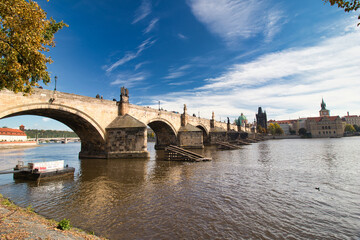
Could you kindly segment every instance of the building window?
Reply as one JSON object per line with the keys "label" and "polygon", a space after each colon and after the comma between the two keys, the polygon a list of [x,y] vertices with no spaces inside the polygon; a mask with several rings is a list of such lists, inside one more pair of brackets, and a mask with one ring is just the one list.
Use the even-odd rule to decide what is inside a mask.
{"label": "building window", "polygon": [[319,135],[321,135],[321,132],[319,130]]}
{"label": "building window", "polygon": [[334,131],[334,134],[336,134],[336,131]]}
{"label": "building window", "polygon": [[331,126],[328,126],[328,129],[331,129]]}
{"label": "building window", "polygon": [[322,129],[324,129],[324,126],[322,126]]}

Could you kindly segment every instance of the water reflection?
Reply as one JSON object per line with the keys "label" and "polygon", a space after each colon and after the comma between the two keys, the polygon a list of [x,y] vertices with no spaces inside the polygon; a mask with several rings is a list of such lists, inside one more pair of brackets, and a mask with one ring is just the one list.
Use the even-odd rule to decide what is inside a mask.
{"label": "water reflection", "polygon": [[[66,164],[76,167],[76,175],[74,179],[40,183],[40,185],[33,185],[29,183],[15,183],[11,177],[0,176],[0,192],[26,208],[30,203],[38,212],[55,219],[69,218],[74,225],[100,234],[111,239],[313,239],[348,239],[360,237],[358,230],[360,226],[358,208],[360,201],[360,195],[358,190],[360,163],[357,158],[360,153],[358,146],[359,138],[343,139],[307,139],[267,141],[245,146],[238,150],[226,151],[219,151],[212,147],[197,151],[201,154],[214,159],[210,162],[194,163],[168,162],[163,160],[163,151],[155,151],[149,143],[150,159],[135,159],[120,160],[88,159],[78,160],[79,145],[46,146],[32,150],[25,150],[18,155],[9,152],[7,156],[25,160],[38,158],[65,159]],[[320,192],[314,187],[320,187]]]}

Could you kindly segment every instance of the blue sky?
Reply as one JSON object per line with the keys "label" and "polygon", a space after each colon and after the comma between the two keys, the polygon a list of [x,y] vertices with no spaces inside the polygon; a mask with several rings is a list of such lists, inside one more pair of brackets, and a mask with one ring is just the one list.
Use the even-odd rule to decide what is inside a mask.
{"label": "blue sky", "polygon": [[[332,7],[320,0],[144,0],[105,0],[101,1],[39,0],[41,7],[57,21],[62,20],[70,26],[55,34],[56,45],[49,54],[55,62],[48,67],[52,77],[58,76],[57,90],[65,92],[94,97],[98,93],[106,99],[119,99],[120,87],[125,86],[130,90],[130,103],[156,107],[159,100],[163,109],[181,111],[184,103],[188,105],[188,113],[210,118],[213,110],[217,120],[228,118],[233,119],[243,113],[252,122],[259,105],[268,112],[268,119],[284,120],[301,117],[318,116],[322,97],[333,115],[360,114],[360,27],[356,27],[357,15]],[[68,129],[63,125],[47,118],[23,116],[0,120],[0,125],[17,128],[22,123],[28,128],[57,129]],[[43,88],[54,89],[54,82]]]}

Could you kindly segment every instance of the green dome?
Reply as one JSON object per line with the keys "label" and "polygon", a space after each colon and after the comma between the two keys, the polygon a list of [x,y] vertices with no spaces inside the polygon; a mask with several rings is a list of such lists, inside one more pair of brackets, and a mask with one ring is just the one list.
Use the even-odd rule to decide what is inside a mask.
{"label": "green dome", "polygon": [[241,114],[236,121],[236,123],[238,126],[242,126],[244,122],[246,122],[247,119],[245,115],[244,116],[242,112]]}

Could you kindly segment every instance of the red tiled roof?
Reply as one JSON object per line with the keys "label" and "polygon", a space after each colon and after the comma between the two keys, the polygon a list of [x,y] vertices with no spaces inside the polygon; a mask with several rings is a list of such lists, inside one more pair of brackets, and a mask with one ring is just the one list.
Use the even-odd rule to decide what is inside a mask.
{"label": "red tiled roof", "polygon": [[354,117],[358,117],[360,116],[354,115],[348,115],[350,116],[347,115],[342,118],[350,118]]}
{"label": "red tiled roof", "polygon": [[328,116],[324,117],[310,117],[306,119],[309,120],[313,120],[317,122],[321,121],[325,118],[326,118],[331,121],[334,121],[338,119],[340,117],[338,116]]}
{"label": "red tiled roof", "polygon": [[26,136],[25,132],[22,131],[18,129],[4,128],[0,128],[0,135],[5,135],[20,136]]}
{"label": "red tiled roof", "polygon": [[290,124],[295,123],[299,120],[281,120],[277,121],[275,120],[270,120],[267,122],[271,123],[286,124]]}

